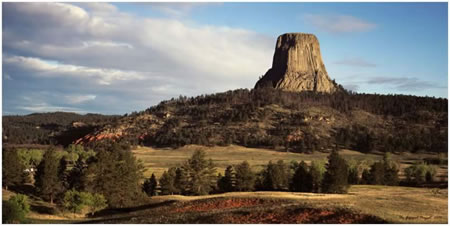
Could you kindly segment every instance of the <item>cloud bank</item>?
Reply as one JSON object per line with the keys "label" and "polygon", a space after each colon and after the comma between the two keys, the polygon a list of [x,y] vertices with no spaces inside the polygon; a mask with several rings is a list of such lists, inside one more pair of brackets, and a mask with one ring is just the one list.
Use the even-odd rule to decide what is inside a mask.
{"label": "cloud bank", "polygon": [[[9,112],[28,113],[34,111],[51,111],[58,109],[89,111],[104,113],[124,113],[136,110],[142,110],[163,100],[182,95],[190,96],[245,87],[251,88],[258,77],[270,67],[273,50],[273,39],[247,29],[186,23],[176,18],[165,18],[138,17],[121,11],[113,5],[106,3],[80,3],[76,5],[67,3],[3,3],[3,67],[4,109]],[[39,104],[26,106],[23,100],[24,95]],[[178,11],[191,11],[192,5],[180,5]],[[160,9],[168,6],[155,4]],[[58,95],[40,95],[44,92]]]}

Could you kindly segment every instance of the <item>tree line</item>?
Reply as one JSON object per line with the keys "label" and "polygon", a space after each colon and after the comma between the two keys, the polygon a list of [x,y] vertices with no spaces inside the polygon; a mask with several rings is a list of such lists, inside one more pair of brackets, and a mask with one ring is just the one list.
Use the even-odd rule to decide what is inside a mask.
{"label": "tree line", "polygon": [[[359,165],[344,159],[335,148],[329,156],[326,164],[320,161],[313,161],[308,165],[303,161],[286,163],[282,160],[275,162],[270,161],[260,172],[253,171],[249,163],[245,161],[239,164],[228,166],[223,174],[217,174],[217,169],[213,161],[207,158],[204,151],[197,151],[180,166],[169,168],[158,180],[154,174],[146,180],[143,176],[144,167],[132,154],[128,146],[121,146],[116,144],[95,152],[78,145],[72,145],[64,150],[50,149],[45,151],[40,158],[32,149],[28,157],[24,157],[22,152],[11,149],[3,149],[2,170],[3,187],[7,190],[26,183],[30,183],[30,175],[33,178],[37,196],[74,214],[86,209],[91,214],[105,208],[120,208],[139,205],[145,200],[146,196],[182,194],[183,195],[203,195],[226,192],[245,191],[281,191],[331,193],[346,193],[351,184],[364,184],[395,185],[402,183],[399,179],[399,168],[387,152],[383,159],[363,169]],[[436,167],[423,163],[417,163],[405,169],[406,178],[403,184],[413,186],[433,181],[436,176]],[[36,171],[30,174],[27,170],[32,165],[36,165]],[[16,208],[17,204],[8,204],[7,208]]]}

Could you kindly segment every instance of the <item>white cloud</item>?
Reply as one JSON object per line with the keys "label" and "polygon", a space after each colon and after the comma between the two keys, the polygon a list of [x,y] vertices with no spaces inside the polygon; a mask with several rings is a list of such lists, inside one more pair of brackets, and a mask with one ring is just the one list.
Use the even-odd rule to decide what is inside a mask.
{"label": "white cloud", "polygon": [[82,113],[86,113],[85,111],[80,109],[71,107],[53,106],[46,103],[36,103],[38,104],[33,104],[26,106],[18,106],[18,108],[29,112],[49,112],[62,111],[71,112]]}
{"label": "white cloud", "polygon": [[26,57],[18,56],[6,56],[2,59],[4,64],[10,65],[24,69],[34,73],[35,76],[52,77],[66,76],[75,77],[94,77],[100,85],[109,85],[113,82],[120,80],[140,80],[144,79],[144,76],[138,72],[132,71],[124,71],[111,69],[86,67],[66,64],[60,64],[54,61],[47,61],[37,58]]}
{"label": "white cloud", "polygon": [[94,95],[66,95],[65,98],[68,103],[73,104],[78,104],[83,103],[89,101],[91,101],[96,99],[96,96]]}
{"label": "white cloud", "polygon": [[[190,96],[239,88],[252,88],[260,75],[264,74],[271,65],[274,39],[245,29],[187,23],[183,20],[171,19],[137,17],[120,11],[109,3],[93,4],[78,3],[80,7],[66,3],[29,4],[25,3],[4,3],[3,28],[4,71],[36,79],[45,79],[46,84],[58,81],[54,86],[46,85],[29,85],[36,90],[44,88],[61,92],[66,89],[72,93],[90,93],[95,90],[97,98],[89,102],[96,103],[98,107],[106,102],[99,102],[107,97],[112,102],[105,107],[127,107],[122,104],[125,98],[130,98],[126,103],[130,105],[135,104],[135,110],[144,109],[165,99],[180,95]],[[113,100],[122,102],[114,105]],[[78,81],[76,86],[72,81]]]}
{"label": "white cloud", "polygon": [[376,24],[371,23],[355,17],[348,15],[342,15],[320,14],[305,14],[303,17],[305,22],[320,30],[331,33],[335,33],[358,32],[363,32],[372,30],[376,28]]}

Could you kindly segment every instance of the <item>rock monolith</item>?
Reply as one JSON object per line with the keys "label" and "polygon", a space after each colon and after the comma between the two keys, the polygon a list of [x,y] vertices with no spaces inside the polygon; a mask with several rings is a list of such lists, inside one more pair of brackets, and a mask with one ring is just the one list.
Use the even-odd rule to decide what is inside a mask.
{"label": "rock monolith", "polygon": [[278,37],[272,66],[260,80],[256,83],[255,88],[258,88],[266,86],[271,86],[277,89],[299,92],[304,91],[314,91],[319,92],[332,93],[336,91],[337,87],[329,77],[326,70],[321,56],[319,42],[315,35],[303,33],[287,33]]}

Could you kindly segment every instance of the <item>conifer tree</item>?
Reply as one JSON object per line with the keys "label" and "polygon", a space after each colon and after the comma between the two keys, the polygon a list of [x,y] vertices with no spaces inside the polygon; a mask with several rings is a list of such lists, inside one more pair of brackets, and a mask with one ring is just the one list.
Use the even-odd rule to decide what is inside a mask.
{"label": "conifer tree", "polygon": [[359,184],[359,180],[358,171],[357,167],[350,167],[349,172],[348,183],[351,184]]}
{"label": "conifer tree", "polygon": [[331,154],[330,154],[328,158],[328,162],[326,166],[326,170],[323,181],[322,185],[323,189],[323,192],[328,193],[346,193],[349,187],[348,182],[348,166],[345,160],[338,154],[337,150],[333,150]]}
{"label": "conifer tree", "polygon": [[370,184],[372,180],[370,172],[368,169],[364,169],[364,171],[363,171],[361,179],[360,184]]}
{"label": "conifer tree", "polygon": [[120,207],[124,207],[132,205],[141,198],[142,192],[142,188],[140,182],[143,172],[143,167],[136,159],[129,150],[116,144],[115,144],[105,149],[101,149],[96,155],[94,161],[90,162],[88,167],[83,176],[83,185],[86,190],[91,193],[98,193],[103,195],[107,201],[109,206],[115,208]]}
{"label": "conifer tree", "polygon": [[189,193],[188,190],[188,183],[189,185],[188,177],[186,173],[183,169],[183,168],[178,167],[175,171],[175,187],[178,193],[181,194],[185,195]]}
{"label": "conifer tree", "polygon": [[236,173],[236,190],[239,191],[253,191],[254,189],[255,184],[256,176],[252,171],[248,162],[246,161],[245,161],[240,164],[239,164],[235,167]]}
{"label": "conifer tree", "polygon": [[218,184],[220,191],[225,192],[231,192],[235,191],[236,179],[236,175],[234,171],[232,166],[228,166],[225,171],[225,175],[219,179]]}
{"label": "conifer tree", "polygon": [[2,164],[2,179],[3,185],[7,191],[9,186],[17,185],[21,184],[24,179],[25,175],[24,176],[25,167],[20,160],[18,154],[15,150],[5,149],[3,149]]}
{"label": "conifer tree", "polygon": [[168,170],[170,171],[165,171],[160,178],[161,193],[164,195],[172,195],[176,193],[177,191],[175,184],[175,178],[176,174],[172,173],[175,171],[171,170],[173,171]]}
{"label": "conifer tree", "polygon": [[55,150],[51,149],[45,152],[43,159],[37,167],[37,171],[35,175],[35,186],[41,197],[50,201],[50,203],[53,203],[54,198],[63,191],[63,186],[61,182],[58,174],[60,166],[60,161]]}
{"label": "conifer tree", "polygon": [[384,155],[383,161],[384,165],[384,183],[385,185],[394,186],[398,185],[399,177],[398,179],[398,174],[399,170],[398,169],[397,164],[394,163],[391,158],[391,154],[387,152]]}
{"label": "conifer tree", "polygon": [[211,159],[206,161],[206,153],[201,150],[197,150],[188,161],[185,162],[182,167],[187,173],[189,179],[188,184],[188,189],[190,194],[197,195],[205,195],[212,191],[215,186],[216,182],[216,178],[215,173],[216,169],[214,164]]}
{"label": "conifer tree", "polygon": [[318,162],[314,161],[312,161],[310,168],[310,172],[312,183],[311,182],[312,188],[312,192],[321,192],[321,189],[323,177],[325,170],[324,166]]}
{"label": "conifer tree", "polygon": [[312,177],[309,171],[308,172],[308,167],[306,163],[302,161],[297,168],[291,182],[291,191],[300,192],[311,192],[312,190]]}
{"label": "conifer tree", "polygon": [[288,168],[281,159],[275,164],[273,164],[271,160],[266,167],[266,169],[262,171],[261,176],[262,174],[262,189],[271,191],[275,191],[288,190],[289,187]]}
{"label": "conifer tree", "polygon": [[155,175],[152,173],[151,177],[145,180],[143,184],[143,191],[149,196],[155,196],[156,194],[157,181]]}

